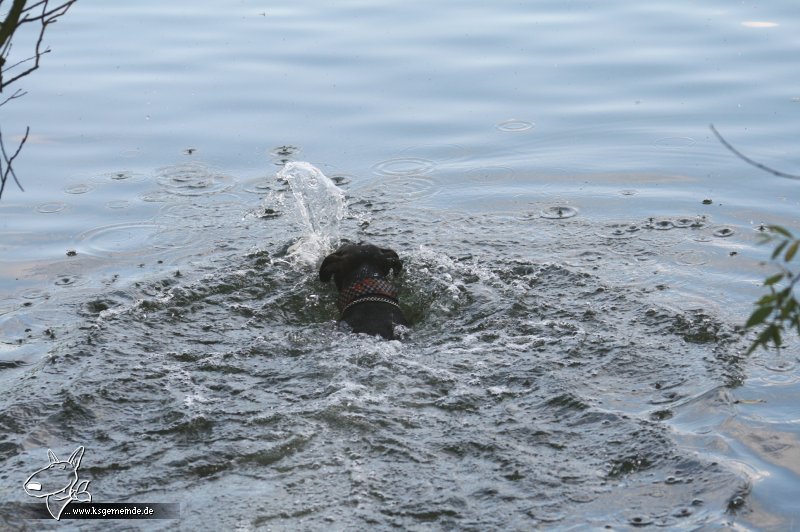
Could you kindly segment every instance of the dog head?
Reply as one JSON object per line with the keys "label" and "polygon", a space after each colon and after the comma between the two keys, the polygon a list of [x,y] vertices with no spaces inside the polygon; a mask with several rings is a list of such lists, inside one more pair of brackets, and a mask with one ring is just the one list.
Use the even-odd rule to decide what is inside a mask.
{"label": "dog head", "polygon": [[353,243],[347,243],[325,258],[320,267],[319,277],[322,282],[327,282],[333,277],[337,287],[340,291],[362,277],[376,274],[384,278],[392,271],[397,274],[402,268],[402,262],[396,252],[390,249],[380,248],[374,245],[362,242],[357,244]]}

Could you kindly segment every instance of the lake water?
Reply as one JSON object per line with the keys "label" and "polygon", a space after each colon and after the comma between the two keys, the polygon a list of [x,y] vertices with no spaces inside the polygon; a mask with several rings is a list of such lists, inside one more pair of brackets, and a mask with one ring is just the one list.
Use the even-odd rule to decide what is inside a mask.
{"label": "lake water", "polygon": [[[790,0],[755,2],[424,2],[108,2],[82,0],[46,34],[51,49],[38,71],[16,85],[29,93],[0,108],[7,146],[30,125],[32,133],[15,167],[26,192],[10,185],[0,203],[0,526],[28,530],[65,524],[24,520],[19,504],[40,503],[21,489],[26,478],[46,464],[48,448],[62,458],[85,446],[80,473],[96,502],[164,502],[180,504],[179,529],[567,529],[640,527],[782,530],[800,527],[799,357],[796,337],[784,352],[743,355],[749,340],[738,331],[762,289],[770,248],[758,245],[760,224],[778,223],[797,230],[800,183],[751,168],[722,146],[707,127],[712,123],[733,145],[764,164],[798,175],[800,12]],[[367,240],[397,250],[406,263],[398,282],[403,309],[414,324],[402,342],[386,342],[336,331],[335,291],[315,277],[326,250],[340,239]],[[311,232],[292,191],[276,174],[289,161],[309,161],[332,180],[347,197],[347,214],[339,221],[329,196],[307,189],[293,191],[327,223]],[[109,521],[111,529],[173,530],[177,521]],[[99,521],[69,521],[77,529],[94,530]]]}

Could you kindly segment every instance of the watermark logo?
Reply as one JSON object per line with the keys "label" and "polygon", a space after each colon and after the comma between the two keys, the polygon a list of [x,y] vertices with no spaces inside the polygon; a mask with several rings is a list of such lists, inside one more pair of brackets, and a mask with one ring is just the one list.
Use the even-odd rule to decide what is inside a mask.
{"label": "watermark logo", "polygon": [[78,469],[84,453],[84,446],[79,446],[70,456],[67,460],[61,460],[48,448],[48,464],[34,473],[25,481],[24,486],[25,491],[28,495],[39,498],[45,498],[47,510],[54,519],[59,520],[66,506],[72,501],[85,502],[91,502],[92,498],[88,490],[89,480],[84,480],[79,482]]}

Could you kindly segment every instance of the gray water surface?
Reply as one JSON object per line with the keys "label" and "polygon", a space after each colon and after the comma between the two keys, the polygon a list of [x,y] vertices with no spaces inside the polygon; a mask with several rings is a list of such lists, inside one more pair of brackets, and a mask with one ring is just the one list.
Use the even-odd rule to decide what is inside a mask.
{"label": "gray water surface", "polygon": [[[21,489],[26,477],[46,464],[48,448],[62,457],[85,445],[81,471],[96,502],[176,502],[181,506],[181,521],[69,521],[66,527],[128,529],[498,529],[632,527],[794,529],[798,518],[797,339],[782,353],[743,354],[749,342],[739,331],[769,272],[769,249],[758,245],[761,224],[778,223],[797,229],[798,183],[750,168],[719,144],[707,127],[712,122],[736,146],[763,163],[797,174],[799,14],[791,2],[541,2],[526,4],[303,2],[288,4],[193,2],[112,3],[82,0],[47,33],[52,50],[36,73],[23,81],[28,94],[1,108],[4,139],[33,130],[16,168],[26,192],[8,188],[0,204],[0,498],[0,528],[62,528],[64,523],[23,520],[12,505],[38,502]],[[386,342],[337,331],[334,289],[317,281],[316,270],[327,249],[341,239],[368,240],[399,251],[406,268],[395,280],[412,327],[400,342]],[[309,195],[277,175],[288,161],[311,161],[346,197],[347,213],[321,195],[309,213]]]}

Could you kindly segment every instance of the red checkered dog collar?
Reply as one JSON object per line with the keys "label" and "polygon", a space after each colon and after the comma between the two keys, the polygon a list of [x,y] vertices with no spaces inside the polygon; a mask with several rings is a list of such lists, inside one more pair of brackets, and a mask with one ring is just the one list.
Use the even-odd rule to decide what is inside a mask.
{"label": "red checkered dog collar", "polygon": [[356,304],[364,302],[384,302],[399,307],[397,296],[398,292],[391,283],[383,279],[373,278],[369,277],[360,280],[340,292],[337,301],[337,306],[342,314],[350,307]]}

